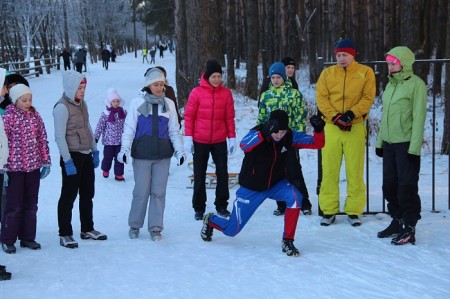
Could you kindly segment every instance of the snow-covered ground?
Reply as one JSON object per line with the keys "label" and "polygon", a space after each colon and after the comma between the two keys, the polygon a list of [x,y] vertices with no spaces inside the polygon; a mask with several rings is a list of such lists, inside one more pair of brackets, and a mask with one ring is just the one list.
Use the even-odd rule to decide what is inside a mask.
{"label": "snow-covered ground", "polygon": [[[186,163],[178,168],[173,160],[168,184],[163,241],[152,242],[144,226],[138,239],[129,240],[127,220],[133,185],[132,166],[126,165],[126,183],[102,178],[100,168],[96,169],[96,194],[94,202],[94,214],[95,228],[107,234],[108,241],[80,240],[79,235],[78,200],[75,204],[73,222],[75,237],[80,243],[79,249],[67,249],[59,245],[56,211],[61,182],[57,148],[54,139],[52,108],[62,93],[61,73],[56,71],[51,74],[29,79],[33,94],[33,103],[44,119],[48,133],[53,165],[50,174],[41,184],[39,202],[37,239],[42,245],[42,250],[34,251],[18,247],[17,253],[11,256],[0,251],[0,264],[4,264],[13,275],[13,280],[0,282],[0,298],[248,298],[450,298],[450,225],[448,205],[448,156],[436,156],[436,209],[441,213],[431,213],[431,153],[426,150],[421,162],[420,193],[422,200],[422,219],[417,226],[416,244],[397,247],[390,244],[390,239],[378,239],[375,234],[388,225],[391,219],[386,214],[364,215],[362,227],[351,227],[343,215],[338,217],[336,223],[328,227],[320,226],[315,192],[317,176],[317,151],[303,149],[301,153],[303,169],[313,204],[313,215],[300,217],[295,243],[302,255],[297,258],[289,257],[281,252],[280,243],[284,219],[271,215],[276,203],[266,200],[242,232],[232,239],[216,232],[211,243],[204,243],[199,236],[202,223],[194,220],[191,204],[192,189],[188,189],[190,171]],[[88,65],[86,100],[89,104],[91,123],[94,128],[104,106],[103,100],[109,87],[114,87],[129,102],[143,85],[143,76],[149,64],[142,64],[141,56],[135,59],[133,53],[118,57],[116,63],[110,63],[108,72],[100,64]],[[256,103],[235,94],[236,117],[238,137],[242,138],[255,123],[257,114]],[[381,161],[370,147],[369,151],[370,187],[370,212],[381,211]],[[168,53],[165,58],[156,61],[168,70],[170,84],[174,85],[175,57]],[[241,151],[230,158],[230,172],[238,172],[243,155]],[[208,190],[207,212],[214,211],[214,190]],[[300,85],[300,89],[309,100],[314,98],[313,88]],[[345,177],[342,172],[342,203],[345,195]],[[237,185],[231,191],[233,201]]]}

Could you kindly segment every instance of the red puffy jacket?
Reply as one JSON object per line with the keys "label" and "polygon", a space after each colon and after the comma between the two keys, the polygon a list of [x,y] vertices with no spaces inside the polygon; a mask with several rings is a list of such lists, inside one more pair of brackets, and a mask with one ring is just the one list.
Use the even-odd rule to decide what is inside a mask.
{"label": "red puffy jacket", "polygon": [[193,89],[190,93],[184,114],[185,126],[185,136],[192,136],[194,141],[199,143],[210,144],[218,143],[226,141],[226,138],[236,138],[235,123],[235,117],[234,102],[231,91],[220,84],[217,88],[212,87],[202,74],[199,86]]}

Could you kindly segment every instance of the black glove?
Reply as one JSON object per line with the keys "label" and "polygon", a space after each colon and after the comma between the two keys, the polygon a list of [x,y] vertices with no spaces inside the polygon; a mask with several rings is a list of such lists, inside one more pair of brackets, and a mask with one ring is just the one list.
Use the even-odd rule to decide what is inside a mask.
{"label": "black glove", "polygon": [[318,115],[314,115],[310,118],[310,122],[313,127],[315,132],[319,133],[322,132],[325,125],[325,123],[323,119],[319,116]]}
{"label": "black glove", "polygon": [[261,132],[262,136],[265,138],[269,136],[273,133],[278,133],[279,129],[279,125],[277,120],[271,119],[273,120],[269,120],[264,126]]}
{"label": "black glove", "polygon": [[346,111],[343,115],[342,113],[341,121],[346,122],[348,124],[350,124],[355,117],[354,113],[350,110]]}
{"label": "black glove", "polygon": [[337,114],[336,116],[332,118],[333,123],[341,129],[339,130],[346,131],[351,131],[351,126],[352,128],[351,122],[347,116],[346,119],[342,119],[343,115],[344,114]]}
{"label": "black glove", "polygon": [[407,156],[408,160],[411,162],[415,163],[420,162],[420,156],[408,153]]}
{"label": "black glove", "polygon": [[375,148],[375,152],[378,157],[383,157],[383,149],[381,148]]}
{"label": "black glove", "polygon": [[99,139],[95,139],[95,143],[98,143]]}

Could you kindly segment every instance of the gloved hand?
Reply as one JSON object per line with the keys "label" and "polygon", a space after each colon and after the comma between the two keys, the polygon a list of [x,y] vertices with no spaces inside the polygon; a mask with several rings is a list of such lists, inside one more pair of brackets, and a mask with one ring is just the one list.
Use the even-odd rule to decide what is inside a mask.
{"label": "gloved hand", "polygon": [[313,127],[315,132],[319,133],[322,132],[325,125],[325,123],[323,119],[319,116],[318,115],[314,115],[310,118],[310,122]]}
{"label": "gloved hand", "polygon": [[98,143],[99,139],[95,139],[95,143]]}
{"label": "gloved hand", "polygon": [[184,136],[184,150],[188,153],[194,154],[194,149],[192,136]]}
{"label": "gloved hand", "polygon": [[383,149],[381,148],[375,148],[375,152],[378,157],[383,157]]}
{"label": "gloved hand", "polygon": [[52,165],[46,164],[45,166],[44,164],[40,172],[40,179],[44,179],[45,178],[49,175],[50,171],[50,166]]}
{"label": "gloved hand", "polygon": [[185,160],[186,162],[186,155],[182,152],[178,152],[176,153],[177,161],[177,166],[181,166],[184,162]]}
{"label": "gloved hand", "polygon": [[228,141],[228,154],[231,155],[236,151],[236,138],[229,138]]}
{"label": "gloved hand", "polygon": [[411,162],[416,163],[420,162],[420,156],[418,155],[408,153],[407,155],[407,159]]}
{"label": "gloved hand", "polygon": [[355,117],[354,113],[350,110],[347,111],[343,114],[342,115],[341,119],[342,121],[347,123],[350,124],[353,120]]}
{"label": "gloved hand", "polygon": [[75,175],[77,174],[77,170],[72,159],[69,159],[68,161],[64,163],[67,176]]}
{"label": "gloved hand", "polygon": [[337,126],[338,126],[340,130],[345,131],[351,131],[351,126],[352,128],[351,122],[351,120],[350,122],[347,116],[344,120],[342,117],[343,117],[343,114],[338,114],[332,118],[333,123]]}
{"label": "gloved hand", "polygon": [[6,187],[8,186],[9,178],[7,174],[7,172],[4,172],[3,186]]}
{"label": "gloved hand", "polygon": [[277,120],[271,119],[273,120],[269,120],[264,126],[261,132],[261,135],[265,138],[269,136],[273,133],[278,133],[279,129],[279,124]]}
{"label": "gloved hand", "polygon": [[121,148],[121,150],[118,154],[117,157],[117,161],[120,163],[125,163],[126,165],[127,161],[127,157],[129,153],[129,150],[125,148]]}
{"label": "gloved hand", "polygon": [[93,152],[92,151],[92,156],[93,160],[94,168],[97,168],[98,167],[100,163],[99,158],[99,152],[98,150]]}

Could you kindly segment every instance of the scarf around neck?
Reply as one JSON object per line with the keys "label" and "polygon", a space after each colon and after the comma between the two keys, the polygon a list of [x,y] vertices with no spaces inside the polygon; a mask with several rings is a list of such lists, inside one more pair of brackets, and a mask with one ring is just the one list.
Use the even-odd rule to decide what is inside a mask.
{"label": "scarf around neck", "polygon": [[122,107],[112,108],[114,107],[110,107],[106,110],[110,112],[108,118],[107,122],[115,122],[115,117],[116,113],[118,115],[118,119],[125,119],[125,115],[124,111]]}
{"label": "scarf around neck", "polygon": [[157,96],[153,94],[149,93],[146,93],[143,98],[144,98],[145,102],[137,109],[139,113],[140,113],[146,117],[151,113],[153,104],[157,104],[161,106],[162,108],[162,112],[164,113],[168,111],[168,107],[166,105],[165,97],[165,93],[163,92],[161,96]]}

